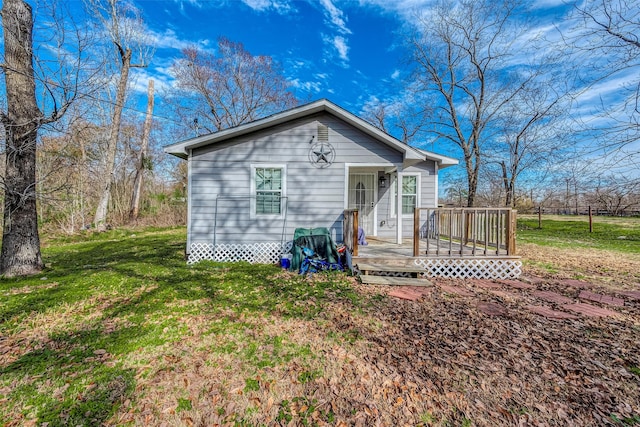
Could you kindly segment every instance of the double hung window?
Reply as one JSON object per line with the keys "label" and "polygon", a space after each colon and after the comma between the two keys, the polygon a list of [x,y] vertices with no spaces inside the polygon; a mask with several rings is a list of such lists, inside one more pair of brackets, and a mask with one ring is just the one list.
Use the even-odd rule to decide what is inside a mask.
{"label": "double hung window", "polygon": [[252,214],[260,216],[263,215],[274,215],[278,216],[282,214],[285,184],[285,173],[286,171],[284,166],[256,166],[252,166],[252,189],[255,202],[252,208]]}
{"label": "double hung window", "polygon": [[[402,181],[401,189],[402,193],[402,215],[412,215],[415,207],[417,207],[419,202],[418,197],[419,199],[419,175],[403,175],[401,179]],[[396,209],[398,185],[398,179],[394,179],[394,186],[392,206],[392,214],[396,215]]]}

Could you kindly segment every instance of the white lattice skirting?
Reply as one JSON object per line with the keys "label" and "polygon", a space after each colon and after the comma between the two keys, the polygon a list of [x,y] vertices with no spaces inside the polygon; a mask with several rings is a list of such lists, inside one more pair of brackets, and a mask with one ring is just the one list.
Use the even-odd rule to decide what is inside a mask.
{"label": "white lattice skirting", "polygon": [[522,261],[515,259],[416,259],[414,264],[425,269],[424,276],[429,277],[475,278],[482,279],[503,279],[518,278],[522,273]]}
{"label": "white lattice skirting", "polygon": [[220,262],[235,262],[244,261],[256,264],[271,264],[279,262],[283,254],[291,252],[292,243],[288,242],[284,243],[280,242],[261,242],[249,244],[219,244],[215,245],[207,243],[191,243],[187,264],[193,264],[203,260],[210,260]]}

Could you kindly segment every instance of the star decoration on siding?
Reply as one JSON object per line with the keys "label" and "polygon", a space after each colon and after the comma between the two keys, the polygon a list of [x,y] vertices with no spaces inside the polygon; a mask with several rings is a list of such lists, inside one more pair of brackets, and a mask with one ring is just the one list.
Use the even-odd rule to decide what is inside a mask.
{"label": "star decoration on siding", "polygon": [[329,143],[325,142],[317,142],[310,147],[309,154],[309,161],[315,166],[319,168],[325,168],[330,166],[333,162],[335,158],[335,151],[333,147]]}

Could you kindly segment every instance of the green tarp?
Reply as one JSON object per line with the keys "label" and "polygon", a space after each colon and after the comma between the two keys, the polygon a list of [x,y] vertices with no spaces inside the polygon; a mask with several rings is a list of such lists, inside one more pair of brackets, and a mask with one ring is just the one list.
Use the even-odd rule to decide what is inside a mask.
{"label": "green tarp", "polygon": [[290,270],[298,272],[304,257],[301,250],[306,247],[314,251],[316,255],[329,263],[338,263],[339,255],[328,228],[321,227],[312,229],[302,228],[297,228],[294,233],[292,252],[292,257]]}

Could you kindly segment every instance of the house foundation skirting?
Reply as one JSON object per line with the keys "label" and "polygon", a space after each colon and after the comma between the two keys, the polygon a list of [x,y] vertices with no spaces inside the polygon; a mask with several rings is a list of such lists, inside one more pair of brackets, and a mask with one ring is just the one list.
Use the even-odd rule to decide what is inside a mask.
{"label": "house foundation skirting", "polygon": [[430,259],[418,258],[413,261],[417,266],[422,267],[425,271],[422,275],[426,277],[476,278],[479,279],[514,279],[519,277],[522,273],[522,262],[518,259],[482,258],[462,258],[458,259],[454,258],[432,258]]}
{"label": "house foundation skirting", "polygon": [[274,264],[279,262],[283,254],[290,252],[292,244],[291,242],[258,242],[247,244],[218,244],[214,245],[210,243],[191,243],[187,264],[193,264],[205,260],[209,260],[219,262],[238,262],[243,261],[255,264]]}

